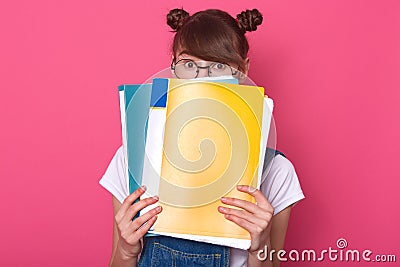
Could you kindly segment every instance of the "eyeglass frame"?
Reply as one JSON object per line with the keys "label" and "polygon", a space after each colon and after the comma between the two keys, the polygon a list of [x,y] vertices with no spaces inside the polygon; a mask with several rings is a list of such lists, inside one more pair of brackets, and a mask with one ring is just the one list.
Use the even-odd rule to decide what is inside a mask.
{"label": "eyeglass frame", "polygon": [[[171,63],[170,68],[171,66],[171,70],[173,70],[176,77],[180,79],[176,73],[175,70],[175,66],[181,61],[185,60],[190,61],[194,63],[197,69],[196,70],[196,76],[193,78],[197,78],[199,74],[199,69],[208,69],[208,73],[207,71],[208,77],[215,77],[213,76],[210,76],[210,68],[213,64],[217,63],[226,65],[227,66],[231,69],[232,76],[238,74],[239,70],[237,69],[236,68],[234,73],[233,69],[234,71],[234,68],[227,63],[219,62],[211,62],[213,63],[207,66],[198,66],[198,64],[194,60],[186,58],[183,58],[179,60],[174,64],[175,58],[174,58]],[[216,77],[218,77],[219,76],[215,76]],[[208,62],[210,62],[209,60]],[[239,69],[239,66],[238,67]]]}

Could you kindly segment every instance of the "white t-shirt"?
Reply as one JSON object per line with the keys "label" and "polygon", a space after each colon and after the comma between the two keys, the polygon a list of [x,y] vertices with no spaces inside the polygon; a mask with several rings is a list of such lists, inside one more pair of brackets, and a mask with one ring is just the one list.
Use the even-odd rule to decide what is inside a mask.
{"label": "white t-shirt", "polygon": [[[270,163],[271,167],[267,166],[268,173],[263,173],[260,189],[270,202],[274,209],[274,215],[275,215],[290,205],[295,203],[304,198],[304,196],[296,173],[294,167],[290,161],[281,155],[276,155]],[[116,152],[109,165],[105,173],[99,182],[102,186],[110,192],[122,203],[129,194],[129,190],[127,186],[126,168],[126,164],[124,159],[122,145]],[[230,255],[230,266],[235,267],[246,266],[248,253],[247,251],[234,248],[231,248]]]}

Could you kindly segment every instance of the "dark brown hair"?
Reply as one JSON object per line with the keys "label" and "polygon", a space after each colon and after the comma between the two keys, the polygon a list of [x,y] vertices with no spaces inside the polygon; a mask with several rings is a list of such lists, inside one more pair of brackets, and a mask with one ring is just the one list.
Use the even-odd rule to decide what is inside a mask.
{"label": "dark brown hair", "polygon": [[249,46],[245,33],[248,31],[255,31],[263,20],[262,14],[256,9],[243,11],[234,18],[226,12],[218,9],[209,9],[198,12],[190,16],[189,13],[182,9],[173,9],[167,15],[167,23],[172,29],[176,33],[172,45],[172,51],[174,55],[174,61],[179,51],[207,61],[213,61],[225,63],[233,63],[239,66],[239,70],[243,71],[245,66],[245,60],[247,57]]}

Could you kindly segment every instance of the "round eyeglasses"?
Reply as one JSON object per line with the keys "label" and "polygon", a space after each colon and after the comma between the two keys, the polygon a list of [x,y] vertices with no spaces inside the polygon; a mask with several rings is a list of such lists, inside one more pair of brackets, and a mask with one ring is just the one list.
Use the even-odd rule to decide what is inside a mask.
{"label": "round eyeglasses", "polygon": [[182,79],[191,79],[195,78],[199,75],[200,69],[208,69],[208,77],[216,77],[230,75],[235,76],[238,72],[238,70],[234,69],[228,63],[212,62],[207,66],[200,66],[194,61],[190,59],[181,59],[175,63],[171,62],[171,68],[174,72],[176,77]]}

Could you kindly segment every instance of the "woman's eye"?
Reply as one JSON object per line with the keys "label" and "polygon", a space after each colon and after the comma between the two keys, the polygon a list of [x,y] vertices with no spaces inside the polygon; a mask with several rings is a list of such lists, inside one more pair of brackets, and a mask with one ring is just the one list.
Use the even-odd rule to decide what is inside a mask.
{"label": "woman's eye", "polygon": [[220,70],[224,70],[226,67],[226,65],[222,63],[216,63],[214,66],[215,69]]}
{"label": "woman's eye", "polygon": [[195,68],[195,64],[193,62],[189,61],[190,62],[187,62],[183,65],[187,68]]}

